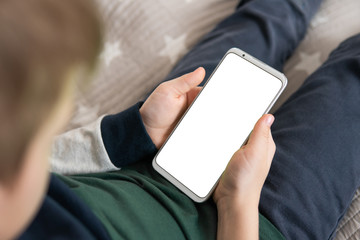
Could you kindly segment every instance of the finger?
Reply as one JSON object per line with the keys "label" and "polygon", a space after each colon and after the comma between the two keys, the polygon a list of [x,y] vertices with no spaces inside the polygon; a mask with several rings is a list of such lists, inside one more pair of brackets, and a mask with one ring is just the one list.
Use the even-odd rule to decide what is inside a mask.
{"label": "finger", "polygon": [[184,75],[180,77],[168,82],[169,85],[174,89],[176,94],[181,95],[182,95],[188,92],[192,89],[199,85],[203,80],[205,76],[205,69],[201,67],[199,67],[194,71],[190,73]]}
{"label": "finger", "polygon": [[264,114],[258,121],[255,125],[253,130],[249,138],[248,143],[247,145],[252,147],[255,149],[261,149],[265,148],[268,144],[272,144],[274,142],[273,141],[270,128],[274,121],[274,116],[270,114]]}

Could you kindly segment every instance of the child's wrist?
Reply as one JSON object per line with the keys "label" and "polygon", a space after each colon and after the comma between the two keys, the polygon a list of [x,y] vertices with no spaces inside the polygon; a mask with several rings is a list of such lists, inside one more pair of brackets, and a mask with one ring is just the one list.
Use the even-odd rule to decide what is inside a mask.
{"label": "child's wrist", "polygon": [[224,213],[233,212],[231,213],[241,212],[248,211],[246,212],[253,211],[258,211],[259,199],[246,198],[244,199],[233,197],[225,197],[216,201],[217,208],[219,213]]}
{"label": "child's wrist", "polygon": [[228,240],[237,239],[235,240],[244,239],[258,239],[259,234],[258,231],[259,228],[258,223],[259,222],[258,205],[251,202],[247,203],[244,202],[242,203],[234,199],[231,200],[218,202],[217,206],[218,208],[218,228],[217,239],[224,239]]}

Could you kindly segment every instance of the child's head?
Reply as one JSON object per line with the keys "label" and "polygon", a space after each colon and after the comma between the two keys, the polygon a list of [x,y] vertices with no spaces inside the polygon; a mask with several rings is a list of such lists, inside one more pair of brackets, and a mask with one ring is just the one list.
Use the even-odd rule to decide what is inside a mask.
{"label": "child's head", "polygon": [[[40,201],[46,185],[46,162],[40,158],[47,158],[41,155],[46,153],[52,134],[62,126],[68,112],[74,81],[81,81],[92,69],[101,45],[100,25],[95,11],[89,0],[0,0],[0,217],[0,239],[11,237],[19,232],[33,215]],[[38,178],[38,184],[31,184],[32,178]]]}

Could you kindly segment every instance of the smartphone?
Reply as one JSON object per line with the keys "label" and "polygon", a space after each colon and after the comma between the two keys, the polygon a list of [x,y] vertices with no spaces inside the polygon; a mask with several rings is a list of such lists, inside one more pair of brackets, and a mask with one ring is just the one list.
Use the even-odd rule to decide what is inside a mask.
{"label": "smartphone", "polygon": [[264,114],[268,112],[288,84],[285,75],[237,48],[232,48],[225,55],[207,81],[201,91],[183,116],[153,160],[152,164],[155,170],[172,183],[195,202],[202,202],[208,199],[215,188],[220,177],[232,156],[246,141],[258,119]]}

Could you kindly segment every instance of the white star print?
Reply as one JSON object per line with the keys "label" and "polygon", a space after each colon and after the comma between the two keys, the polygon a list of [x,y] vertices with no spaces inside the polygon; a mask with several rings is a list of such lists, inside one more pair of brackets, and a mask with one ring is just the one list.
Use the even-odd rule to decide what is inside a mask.
{"label": "white star print", "polygon": [[110,64],[114,59],[122,54],[122,52],[120,48],[120,44],[119,41],[116,41],[111,43],[106,41],[104,49],[100,57],[105,63],[107,67],[110,65]]}
{"label": "white star print", "polygon": [[319,13],[318,15],[317,13],[313,19],[310,24],[311,28],[315,28],[329,21],[329,20],[328,16],[327,16],[323,14]]}
{"label": "white star print", "polygon": [[188,51],[185,42],[187,35],[185,34],[182,35],[176,38],[169,37],[167,34],[164,38],[166,44],[165,48],[161,50],[160,55],[160,56],[164,56],[169,57],[172,64],[176,62],[184,53]]}
{"label": "white star print", "polygon": [[300,60],[298,64],[293,68],[296,70],[300,70],[304,71],[309,75],[315,71],[322,63],[321,58],[321,54],[320,52],[316,52],[309,54],[308,54],[304,52],[300,52]]}

